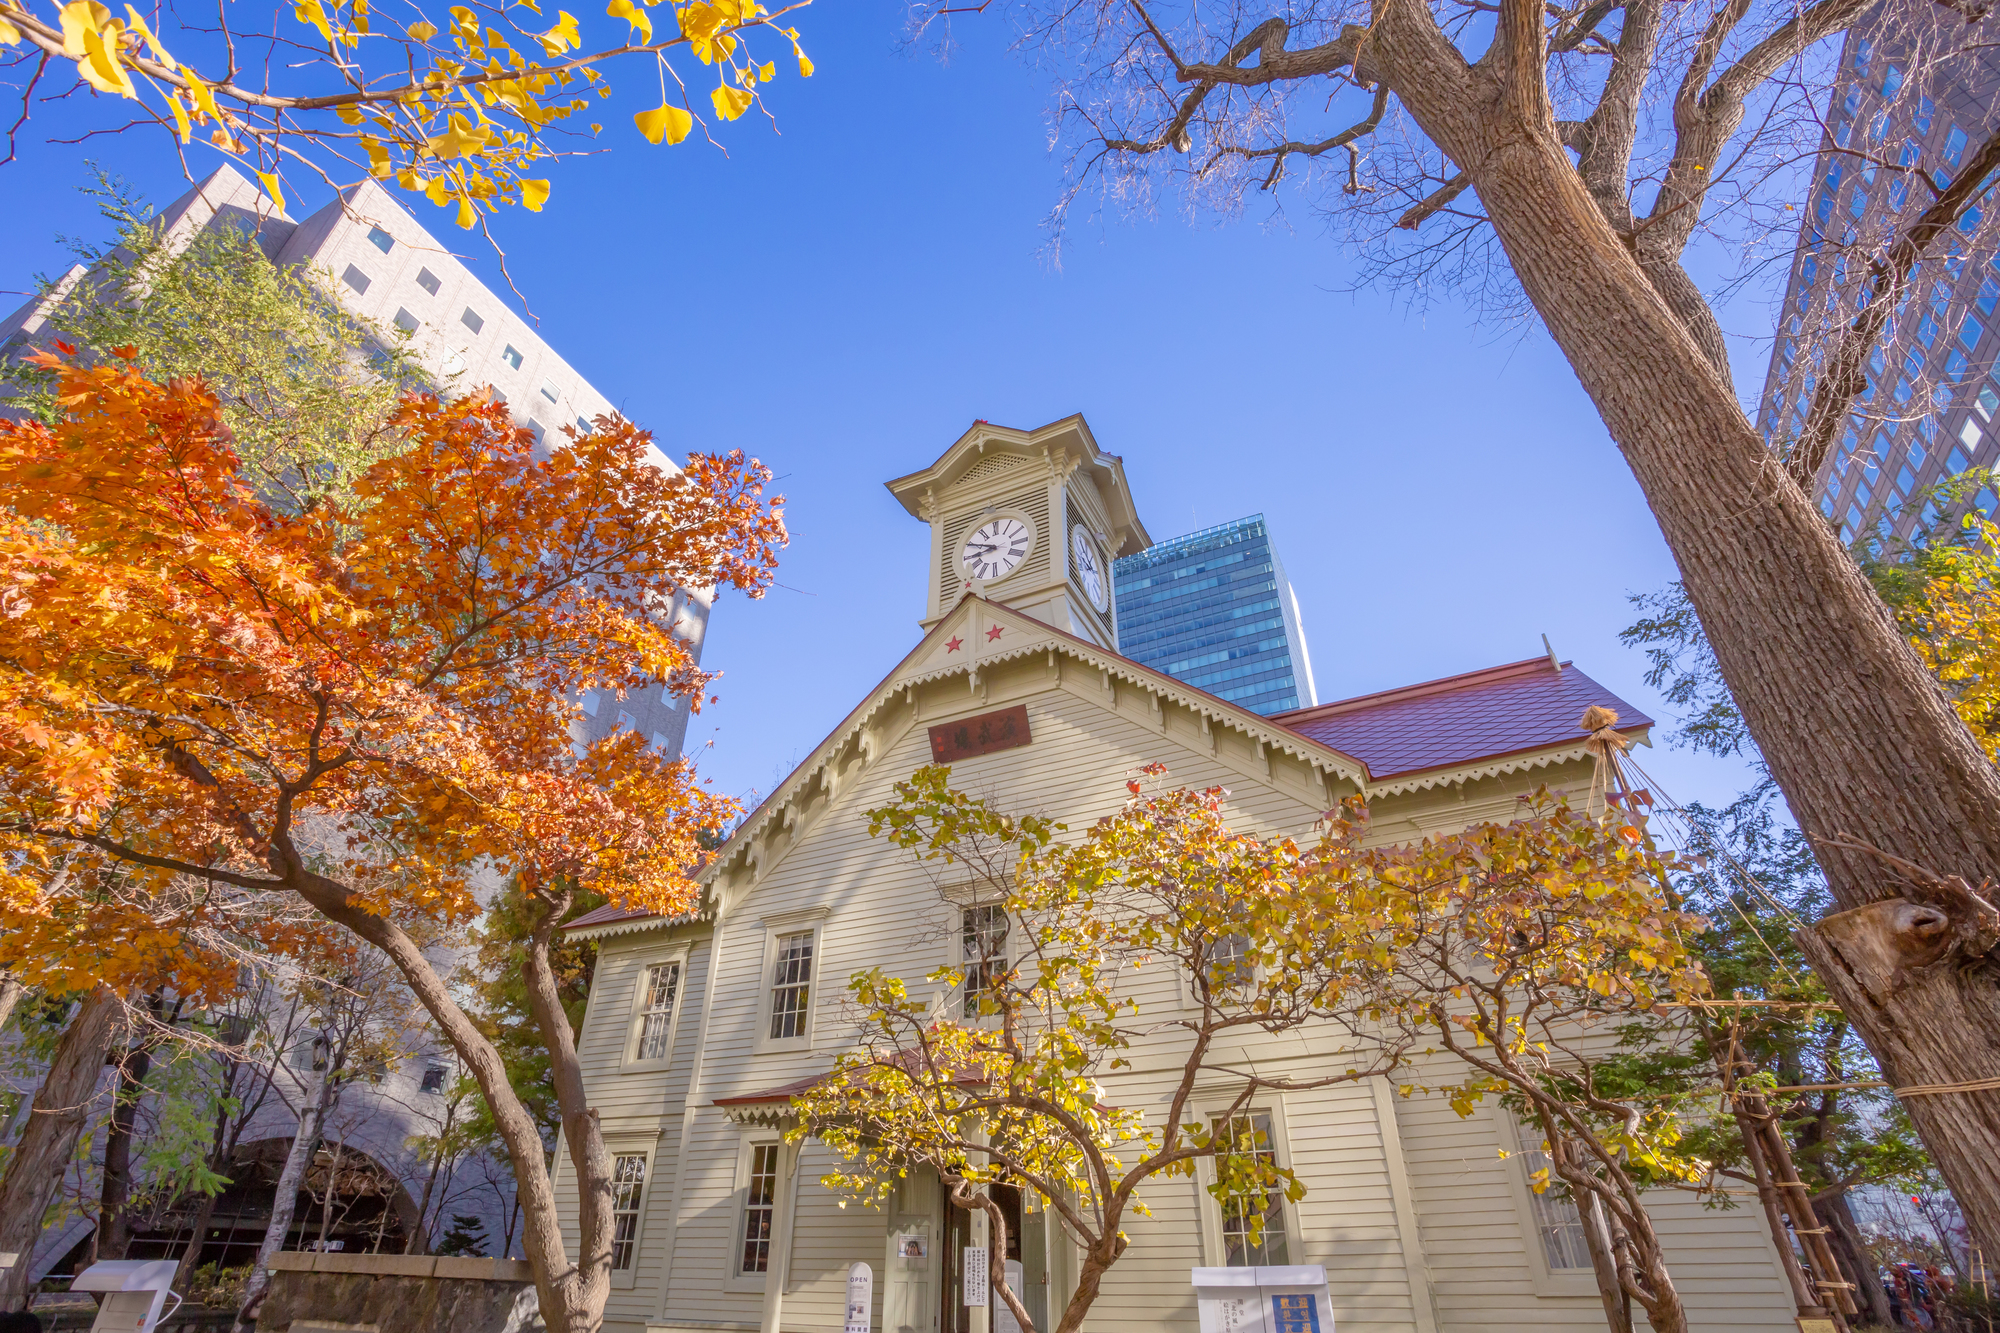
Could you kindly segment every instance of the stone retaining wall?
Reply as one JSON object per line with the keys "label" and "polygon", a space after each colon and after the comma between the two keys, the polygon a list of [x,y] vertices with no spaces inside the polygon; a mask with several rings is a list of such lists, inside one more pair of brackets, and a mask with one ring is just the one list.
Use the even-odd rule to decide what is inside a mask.
{"label": "stone retaining wall", "polygon": [[515,1260],[447,1257],[284,1252],[273,1257],[271,1286],[257,1320],[258,1333],[541,1333],[544,1328],[528,1263]]}

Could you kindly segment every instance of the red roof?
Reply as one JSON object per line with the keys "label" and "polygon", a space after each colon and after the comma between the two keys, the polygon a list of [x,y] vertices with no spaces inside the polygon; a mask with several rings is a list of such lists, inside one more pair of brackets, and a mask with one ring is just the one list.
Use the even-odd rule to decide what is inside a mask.
{"label": "red roof", "polygon": [[[567,931],[618,922],[622,920],[656,916],[649,909],[627,908],[614,903],[607,903],[582,915],[563,925],[560,930]],[[693,920],[692,914],[684,914],[680,919]]]}
{"label": "red roof", "polygon": [[1557,669],[1546,656],[1275,715],[1268,720],[1365,762],[1373,780],[1507,756],[1583,739],[1578,723],[1586,707],[1600,704],[1619,713],[1618,731],[1627,732],[1651,726],[1653,721],[1566,661]]}
{"label": "red roof", "polygon": [[821,1072],[757,1093],[715,1099],[712,1105],[725,1106],[789,1102],[794,1096],[805,1092],[826,1077],[826,1072]]}

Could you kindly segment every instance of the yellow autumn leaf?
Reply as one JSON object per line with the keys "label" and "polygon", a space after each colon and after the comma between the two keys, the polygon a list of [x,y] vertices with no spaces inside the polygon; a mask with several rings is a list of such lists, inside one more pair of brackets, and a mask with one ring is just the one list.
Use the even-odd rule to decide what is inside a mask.
{"label": "yellow autumn leaf", "polygon": [[364,115],[361,109],[357,106],[349,104],[338,107],[336,113],[339,119],[344,123],[350,125],[358,125],[363,123]]}
{"label": "yellow autumn leaf", "polygon": [[801,77],[811,77],[814,72],[813,62],[801,52],[797,57]]}
{"label": "yellow autumn leaf", "polygon": [[124,30],[122,21],[112,20],[104,30],[87,30],[82,34],[86,55],[77,61],[79,72],[98,91],[136,99],[138,95],[117,52],[117,43]]}
{"label": "yellow autumn leaf", "polygon": [[265,192],[272,200],[277,209],[282,212],[286,207],[280,177],[274,173],[258,172],[257,177],[263,185]]}
{"label": "yellow autumn leaf", "polygon": [[328,43],[333,42],[333,34],[327,17],[319,0],[300,0],[295,10],[295,17],[302,23],[307,23],[317,28]]}
{"label": "yellow autumn leaf", "polygon": [[547,179],[538,180],[522,179],[520,183],[521,199],[522,205],[529,210],[540,212],[550,192],[550,183]]}
{"label": "yellow autumn leaf", "polygon": [[451,197],[450,183],[445,176],[432,176],[425,188],[425,193],[431,202],[440,207],[446,206]]}
{"label": "yellow autumn leaf", "polygon": [[459,210],[456,218],[457,224],[463,229],[471,229],[476,223],[476,213],[470,199],[461,197]]}
{"label": "yellow autumn leaf", "polygon": [[186,110],[177,94],[169,92],[166,97],[167,103],[175,119],[180,141],[184,144],[191,142],[192,127]]}
{"label": "yellow autumn leaf", "polygon": [[650,44],[652,37],[652,25],[650,17],[643,9],[634,5],[631,0],[611,0],[606,10],[607,15],[624,18],[638,36],[638,44]]}
{"label": "yellow autumn leaf", "polygon": [[18,29],[3,16],[0,16],[0,45],[12,45],[19,44],[23,39]]}
{"label": "yellow autumn leaf", "polygon": [[209,88],[191,68],[181,65],[182,76],[186,79],[189,93],[200,112],[208,118],[221,122],[223,118]]}
{"label": "yellow autumn leaf", "polygon": [[558,22],[547,33],[535,35],[549,55],[560,55],[567,50],[579,48],[581,44],[575,17],[565,11],[559,11]]}
{"label": "yellow autumn leaf", "polygon": [[752,105],[753,95],[746,90],[724,86],[719,86],[711,92],[711,100],[719,116],[726,121],[740,117]]}
{"label": "yellow autumn leaf", "polygon": [[437,27],[427,21],[420,21],[407,27],[406,32],[411,39],[420,43],[429,41],[438,31]]}
{"label": "yellow autumn leaf", "polygon": [[670,145],[677,144],[686,138],[693,124],[692,115],[684,109],[665,104],[656,109],[635,114],[633,123],[653,144],[659,144],[664,139]]}
{"label": "yellow autumn leaf", "polygon": [[63,53],[70,58],[79,59],[88,55],[83,34],[96,31],[111,17],[107,7],[92,0],[72,0],[59,12],[63,35]]}
{"label": "yellow autumn leaf", "polygon": [[760,81],[769,82],[775,77],[775,63],[767,61],[759,67],[758,74]]}
{"label": "yellow autumn leaf", "polygon": [[150,28],[141,14],[132,5],[127,4],[127,20],[129,30],[140,35],[159,61],[170,68],[177,64],[166,50],[158,37]]}

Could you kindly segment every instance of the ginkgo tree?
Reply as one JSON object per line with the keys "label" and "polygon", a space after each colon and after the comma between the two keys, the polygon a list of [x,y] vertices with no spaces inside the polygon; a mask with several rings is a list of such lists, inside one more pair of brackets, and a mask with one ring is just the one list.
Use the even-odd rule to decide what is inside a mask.
{"label": "ginkgo tree", "polygon": [[265,17],[220,0],[206,25],[172,7],[114,9],[99,0],[0,0],[0,62],[20,89],[5,162],[33,110],[51,105],[73,120],[82,113],[78,90],[118,100],[131,114],[123,129],[151,126],[170,137],[184,160],[197,144],[248,164],[281,209],[285,173],[302,171],[337,186],[370,175],[452,209],[458,226],[471,229],[504,204],[539,212],[550,194],[549,166],[559,157],[581,151],[604,127],[588,119],[595,100],[611,96],[608,68],[640,68],[657,80],[660,105],[634,114],[635,127],[652,143],[679,144],[699,126],[736,120],[759,105],[782,60],[802,77],[814,72],[790,17],[811,0],[792,0],[773,9],[749,0],[610,0],[603,14],[544,13],[534,0],[426,6],[421,0],[298,0]]}
{"label": "ginkgo tree", "polygon": [[[853,1199],[880,1202],[912,1168],[936,1170],[958,1206],[988,1213],[993,1275],[1003,1275],[1004,1218],[988,1187],[1005,1184],[1038,1196],[1082,1252],[1076,1286],[1055,1329],[1078,1329],[1129,1242],[1125,1223],[1146,1213],[1141,1190],[1164,1178],[1201,1177],[1235,1233],[1255,1241],[1305,1185],[1278,1161],[1252,1108],[1259,1097],[1394,1075],[1408,1092],[1423,1084],[1447,1092],[1462,1115],[1491,1092],[1509,1091],[1552,1109],[1546,1120],[1567,1173],[1583,1133],[1619,1157],[1628,1141],[1656,1154],[1672,1140],[1670,1124],[1605,1122],[1604,1101],[1584,1103],[1545,1066],[1515,1086],[1505,1071],[1533,1066],[1533,1043],[1580,1036],[1602,1012],[1628,1019],[1657,1000],[1701,989],[1676,933],[1696,924],[1661,901],[1656,878],[1666,863],[1623,814],[1589,815],[1542,794],[1519,817],[1397,847],[1370,846],[1365,807],[1356,801],[1329,813],[1308,838],[1257,837],[1229,827],[1226,790],[1169,789],[1154,765],[1128,781],[1128,801],[1073,842],[1046,816],[1009,814],[951,787],[948,768],[920,769],[890,804],[869,812],[872,831],[913,852],[955,896],[1003,907],[1018,948],[981,952],[929,976],[959,998],[949,1007],[883,968],[856,974],[848,985],[859,1038],[828,1075],[798,1097],[795,1136],[815,1135],[842,1159],[823,1183]],[[1476,959],[1520,955],[1538,969],[1509,971],[1502,990],[1529,981],[1555,1000],[1491,1013],[1438,987],[1441,950],[1474,989],[1491,980]],[[1296,1032],[1316,1058],[1309,1073],[1243,1059],[1243,1037]],[[1464,1076],[1424,1055],[1476,1048],[1489,1029],[1509,1051],[1498,1073],[1475,1066]],[[1646,1306],[1656,1328],[1684,1329],[1670,1300]],[[1028,1327],[1018,1296],[996,1279],[996,1290]]]}
{"label": "ginkgo tree", "polygon": [[[697,703],[707,683],[667,623],[675,588],[729,586],[757,596],[768,583],[785,529],[764,468],[736,453],[692,456],[683,472],[660,467],[644,432],[608,417],[543,454],[497,403],[407,399],[396,420],[408,446],[360,475],[352,498],[297,514],[272,510],[247,484],[199,382],[155,383],[119,364],[60,367],[60,424],[0,424],[0,652],[0,834],[11,857],[59,847],[139,873],[184,876],[253,893],[291,895],[387,955],[480,1086],[519,1175],[525,1244],[549,1327],[579,1333],[598,1327],[609,1284],[611,1171],[547,959],[550,933],[577,892],[596,891],[653,911],[674,912],[692,902],[700,836],[733,813],[679,757],[657,753],[628,731],[585,745],[571,738],[583,689],[667,687]],[[537,1124],[509,1085],[505,1065],[418,944],[425,930],[460,927],[479,911],[475,890],[495,876],[511,879],[532,902],[521,946],[530,1005],[548,1043],[565,1144],[579,1183],[579,1254],[566,1251]]]}

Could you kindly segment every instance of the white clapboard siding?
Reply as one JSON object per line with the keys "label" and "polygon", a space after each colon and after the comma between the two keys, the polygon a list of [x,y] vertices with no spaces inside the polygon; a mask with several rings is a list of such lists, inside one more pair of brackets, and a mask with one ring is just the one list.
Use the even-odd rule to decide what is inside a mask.
{"label": "white clapboard siding", "polygon": [[[813,762],[834,758],[840,781],[781,786],[782,818],[753,823],[757,863],[718,861],[714,926],[646,928],[604,939],[581,1045],[588,1087],[611,1142],[657,1141],[637,1282],[612,1294],[608,1325],[624,1333],[760,1328],[766,1297],[732,1278],[740,1241],[739,1148],[774,1130],[736,1125],[715,1100],[755,1094],[823,1071],[854,1034],[841,1009],[850,974],[882,966],[923,993],[926,973],[955,959],[958,913],[912,856],[868,836],[865,810],[893,800],[893,784],[929,761],[928,726],[1024,703],[1033,743],[958,763],[954,784],[1012,810],[1063,819],[1074,838],[1126,800],[1125,780],[1143,763],[1166,762],[1174,785],[1227,787],[1229,821],[1255,833],[1306,835],[1338,791],[1309,764],[1261,745],[1242,727],[1201,715],[1051,651],[982,666],[976,687],[962,674],[905,687],[894,679],[857,715],[869,749],[838,732]],[[1345,1333],[1523,1333],[1603,1327],[1595,1295],[1555,1295],[1531,1273],[1528,1245],[1540,1245],[1500,1150],[1504,1122],[1488,1107],[1461,1121],[1439,1097],[1391,1098],[1369,1081],[1273,1095],[1290,1161],[1308,1192],[1293,1209],[1294,1261],[1324,1264]],[[1088,1333],[1193,1333],[1198,1324],[1187,1270],[1221,1260],[1200,1183],[1158,1180],[1142,1192],[1154,1216],[1127,1219],[1131,1248],[1107,1276]],[[1758,1211],[1706,1212],[1694,1199],[1664,1196],[1659,1212],[1697,1327],[1735,1330],[1789,1328],[1792,1313]],[[843,1319],[846,1266],[858,1258],[878,1267],[877,1327],[886,1223],[881,1212],[846,1206],[819,1183],[833,1159],[809,1141],[781,1193],[793,1211],[782,1329],[835,1331]],[[1512,815],[1538,786],[1582,791],[1591,769],[1575,760],[1376,799],[1369,839],[1386,844]],[[770,981],[764,919],[822,908],[811,1050],[757,1050],[759,1004]],[[675,1053],[667,1071],[623,1070],[635,987],[644,967],[686,938],[689,945]],[[1342,1036],[1331,1029],[1231,1038],[1213,1059],[1308,1077],[1341,1068]],[[1107,1095],[1122,1105],[1156,1105],[1182,1059],[1185,1037],[1166,1031],[1134,1043],[1131,1070],[1105,1076]],[[1182,1002],[1178,980],[1164,967],[1143,969],[1122,982],[1148,1012],[1170,1012]]]}

